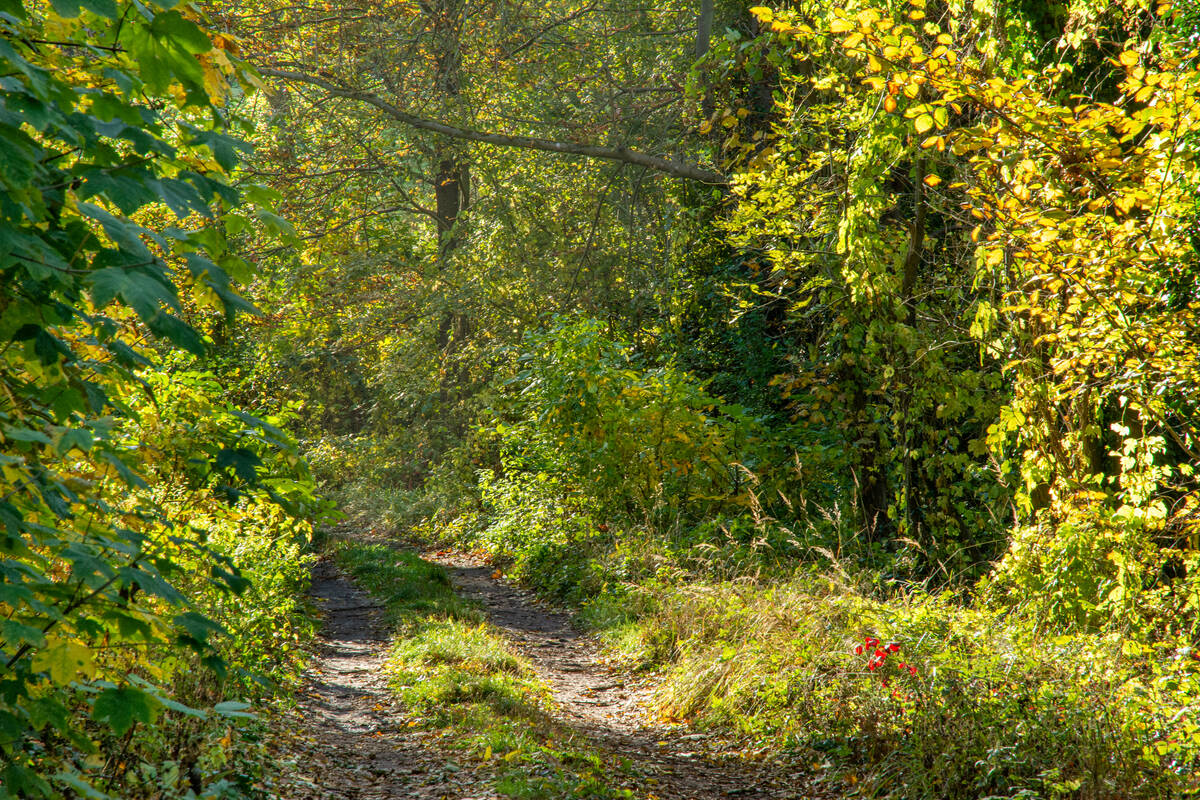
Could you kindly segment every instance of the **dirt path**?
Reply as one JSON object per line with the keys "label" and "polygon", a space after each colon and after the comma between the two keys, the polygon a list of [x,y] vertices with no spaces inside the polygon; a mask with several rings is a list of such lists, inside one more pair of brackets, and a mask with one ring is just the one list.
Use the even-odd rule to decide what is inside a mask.
{"label": "dirt path", "polygon": [[325,618],[315,662],[309,673],[309,686],[299,705],[297,737],[285,745],[295,761],[295,769],[281,778],[280,795],[288,800],[429,800],[435,798],[478,799],[497,797],[486,785],[487,777],[462,768],[429,741],[429,734],[409,728],[388,689],[383,668],[390,639],[381,607],[328,560],[316,564],[310,594]]}
{"label": "dirt path", "polygon": [[[389,637],[381,607],[327,560],[315,567],[311,595],[325,617],[317,656],[299,711],[298,731],[284,748],[294,756],[295,769],[281,779],[280,796],[297,800],[388,800],[392,798],[478,800],[496,797],[487,774],[458,764],[436,745],[437,734],[411,728],[387,688],[383,668]],[[640,794],[664,800],[779,800],[815,797],[800,778],[789,775],[780,762],[753,763],[721,752],[720,743],[704,735],[646,724],[644,711],[651,689],[647,684],[602,663],[596,642],[577,632],[567,615],[539,608],[529,594],[492,578],[492,568],[465,555],[441,551],[422,553],[423,558],[446,566],[459,593],[482,604],[490,619],[533,664],[552,689],[564,723],[593,739],[602,751],[632,762],[645,784]]]}
{"label": "dirt path", "polygon": [[461,596],[481,602],[494,626],[504,631],[551,687],[565,721],[615,755],[632,760],[640,772],[652,778],[653,795],[664,800],[714,800],[735,797],[750,800],[780,800],[812,797],[804,780],[789,773],[782,762],[771,761],[755,763],[721,752],[720,741],[676,727],[654,726],[645,719],[652,692],[651,684],[603,663],[596,641],[577,632],[568,615],[541,608],[528,593],[492,578],[493,568],[469,556],[445,551],[421,552],[422,558],[446,566]]}

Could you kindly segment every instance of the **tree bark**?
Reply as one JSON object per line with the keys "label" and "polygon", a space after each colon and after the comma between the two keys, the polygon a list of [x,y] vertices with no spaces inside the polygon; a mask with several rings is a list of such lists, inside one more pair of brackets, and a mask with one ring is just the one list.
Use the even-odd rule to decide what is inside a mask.
{"label": "tree bark", "polygon": [[709,51],[714,12],[714,0],[701,0],[699,13],[697,21],[697,34],[695,42],[695,58],[699,59],[704,57]]}

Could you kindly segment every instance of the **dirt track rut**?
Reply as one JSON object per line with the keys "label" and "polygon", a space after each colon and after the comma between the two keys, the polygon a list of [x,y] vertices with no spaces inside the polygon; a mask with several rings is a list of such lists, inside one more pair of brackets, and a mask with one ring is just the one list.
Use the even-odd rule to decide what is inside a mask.
{"label": "dirt track rut", "polygon": [[[438,745],[436,734],[411,727],[388,690],[383,668],[389,641],[382,608],[326,559],[314,568],[311,595],[325,617],[318,650],[299,709],[298,731],[286,746],[296,765],[282,778],[281,795],[298,800],[433,800],[483,800],[496,797],[484,772],[459,763]],[[775,761],[751,762],[724,752],[720,742],[680,727],[648,724],[645,712],[652,686],[603,662],[596,642],[573,627],[569,615],[540,606],[528,593],[494,578],[491,566],[464,554],[441,551],[421,553],[423,558],[446,566],[459,593],[482,604],[491,622],[522,652],[552,689],[560,721],[590,738],[614,760],[628,760],[639,776],[638,796],[663,800],[779,800],[814,797],[803,780]]]}

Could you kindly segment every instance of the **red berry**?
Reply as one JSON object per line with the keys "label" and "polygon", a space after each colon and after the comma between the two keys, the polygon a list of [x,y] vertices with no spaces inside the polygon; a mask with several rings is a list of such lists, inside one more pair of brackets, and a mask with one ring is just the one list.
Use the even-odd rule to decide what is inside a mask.
{"label": "red berry", "polygon": [[858,654],[862,654],[864,649],[862,645],[858,645],[855,649],[855,653]]}
{"label": "red berry", "polygon": [[887,645],[887,650],[892,653],[898,652],[900,650],[900,646],[896,643],[891,643]]}
{"label": "red berry", "polygon": [[905,662],[901,662],[899,665],[899,669],[904,670],[908,668],[908,666]]}
{"label": "red berry", "polygon": [[874,656],[882,661],[884,659],[885,659],[887,654],[881,649],[875,649]]}
{"label": "red berry", "polygon": [[910,673],[915,676],[917,674],[917,670],[915,666],[910,666],[909,669]]}

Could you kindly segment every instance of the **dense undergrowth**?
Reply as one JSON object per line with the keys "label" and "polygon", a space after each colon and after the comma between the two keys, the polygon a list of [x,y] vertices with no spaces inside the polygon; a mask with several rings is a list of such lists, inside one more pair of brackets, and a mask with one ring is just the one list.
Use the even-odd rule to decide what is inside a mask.
{"label": "dense undergrowth", "polygon": [[[1153,642],[1118,628],[1069,631],[1049,625],[1037,606],[990,604],[952,592],[936,593],[867,576],[852,577],[836,562],[796,569],[787,559],[710,544],[672,550],[644,533],[600,535],[585,548],[522,540],[506,545],[480,537],[477,528],[416,526],[409,533],[472,549],[489,540],[488,552],[519,579],[551,596],[579,603],[579,620],[603,636],[613,654],[631,668],[658,672],[662,679],[654,711],[661,719],[736,734],[789,755],[799,764],[865,777],[872,796],[949,798],[1008,797],[1158,798],[1195,795],[1200,732],[1194,716],[1200,704],[1200,662],[1189,638],[1166,638]],[[417,684],[412,702],[440,719],[475,679],[463,674],[437,673],[449,683]],[[417,638],[397,651],[423,660],[425,648],[449,647],[467,660],[473,635],[466,629]],[[545,495],[530,495],[529,518],[545,515]]]}
{"label": "dense undergrowth", "polygon": [[324,509],[279,407],[256,403],[238,406],[210,358],[221,330],[254,308],[236,292],[254,273],[236,252],[238,236],[279,233],[282,226],[261,204],[271,193],[237,177],[244,119],[228,104],[251,86],[249,73],[225,51],[232,43],[209,31],[197,7],[173,2],[0,2],[0,473],[0,798],[267,797],[270,790],[259,710],[287,701],[299,678],[301,648],[312,629],[302,604],[312,524]]}

